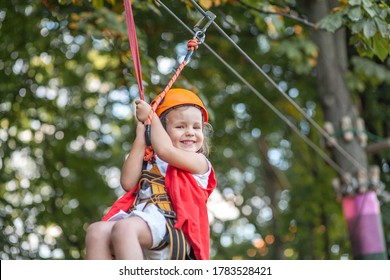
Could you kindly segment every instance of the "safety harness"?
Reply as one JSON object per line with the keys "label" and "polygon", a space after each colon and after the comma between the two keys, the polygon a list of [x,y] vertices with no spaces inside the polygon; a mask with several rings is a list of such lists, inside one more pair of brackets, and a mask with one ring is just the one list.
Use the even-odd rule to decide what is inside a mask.
{"label": "safety harness", "polygon": [[144,209],[152,204],[155,205],[164,216],[166,220],[167,231],[166,235],[159,245],[151,250],[161,250],[165,248],[169,245],[170,247],[170,260],[179,260],[194,259],[194,257],[187,254],[188,243],[182,231],[183,230],[177,230],[174,226],[176,222],[176,214],[174,211],[165,186],[164,177],[160,172],[156,164],[154,163],[151,170],[143,170],[141,176],[138,186],[139,189],[144,189],[151,188],[152,193],[150,197],[144,200],[139,198],[139,190],[136,194],[136,197],[131,208],[130,207],[129,212],[133,211],[139,203],[146,203]]}

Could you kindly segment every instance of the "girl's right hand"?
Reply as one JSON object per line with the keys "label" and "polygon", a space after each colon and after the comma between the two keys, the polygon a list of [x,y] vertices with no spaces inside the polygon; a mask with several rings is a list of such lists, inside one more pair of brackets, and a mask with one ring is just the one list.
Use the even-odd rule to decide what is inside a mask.
{"label": "girl's right hand", "polygon": [[136,116],[138,120],[139,121],[143,123],[147,120],[151,107],[148,103],[142,100],[135,100],[136,108]]}

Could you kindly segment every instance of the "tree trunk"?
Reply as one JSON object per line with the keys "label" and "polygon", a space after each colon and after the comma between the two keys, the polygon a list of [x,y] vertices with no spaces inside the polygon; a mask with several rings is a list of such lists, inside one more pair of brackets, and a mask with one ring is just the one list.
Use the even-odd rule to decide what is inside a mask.
{"label": "tree trunk", "polygon": [[[351,95],[348,89],[345,77],[348,64],[346,30],[340,30],[334,34],[320,30],[313,30],[312,37],[319,49],[317,69],[317,87],[326,122],[331,122],[336,132],[341,132],[337,139],[338,146],[352,156],[352,160],[338,149],[331,148],[332,155],[336,163],[347,173],[357,180],[358,174],[367,174],[367,155],[354,133],[359,113],[352,101]],[[342,205],[348,225],[353,257],[357,259],[386,259],[386,252],[379,205],[375,192],[371,190],[358,193],[358,185],[344,182],[342,190],[343,194]],[[337,5],[339,1],[331,0],[306,0],[305,5],[306,13],[309,17],[311,22],[317,22],[331,12],[331,9]],[[348,119],[352,122],[348,132],[352,132],[351,139],[347,140],[343,138],[342,128]]]}
{"label": "tree trunk", "polygon": [[282,240],[280,233],[281,231],[277,216],[281,216],[277,205],[278,197],[278,193],[285,187],[289,185],[287,179],[283,177],[283,173],[272,165],[269,161],[268,152],[269,149],[266,140],[262,137],[258,140],[258,145],[263,161],[263,166],[267,176],[264,176],[265,184],[268,193],[271,200],[271,204],[273,209],[274,215],[274,219],[272,219],[272,229],[274,233],[275,237],[274,248],[274,255],[270,257],[273,259],[284,259]]}
{"label": "tree trunk", "polygon": [[[334,34],[320,30],[316,30],[313,34],[313,39],[319,48],[319,52],[317,72],[318,72],[317,79],[318,91],[324,111],[326,121],[330,121],[333,125],[336,131],[341,131],[341,125],[343,117],[349,117],[352,124],[355,124],[358,117],[358,111],[352,102],[345,78],[347,67],[347,51],[345,30],[340,30]],[[367,157],[363,147],[361,147],[358,141],[355,137],[350,141],[345,141],[342,137],[338,137],[338,144],[354,158],[359,162],[362,168],[367,169]],[[309,13],[312,21],[317,22],[328,14],[332,8],[331,1],[327,0],[321,1],[308,1]],[[352,174],[356,173],[358,167],[349,160],[335,148],[332,152],[335,160],[344,171]]]}

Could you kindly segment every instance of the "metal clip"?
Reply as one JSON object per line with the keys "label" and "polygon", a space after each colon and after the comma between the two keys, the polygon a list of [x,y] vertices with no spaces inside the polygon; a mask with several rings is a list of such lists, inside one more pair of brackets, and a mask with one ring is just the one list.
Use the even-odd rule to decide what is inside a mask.
{"label": "metal clip", "polygon": [[[199,44],[203,43],[205,39],[205,33],[208,27],[209,27],[216,17],[216,15],[209,11],[206,11],[204,17],[200,19],[193,29],[195,33],[194,38],[199,40]],[[207,20],[207,21],[202,28],[200,26],[206,18]]]}

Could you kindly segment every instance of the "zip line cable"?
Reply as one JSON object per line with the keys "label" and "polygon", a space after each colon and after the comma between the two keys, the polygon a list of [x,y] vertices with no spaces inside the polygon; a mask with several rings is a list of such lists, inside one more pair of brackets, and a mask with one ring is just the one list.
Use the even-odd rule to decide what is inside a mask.
{"label": "zip line cable", "polygon": [[[342,176],[347,173],[320,148],[312,141],[308,137],[301,133],[297,126],[295,125],[285,116],[269,101],[257,90],[243,77],[228,63],[211,48],[207,43],[203,42],[203,45],[226,67],[240,80],[279,117],[295,132],[301,137],[303,141],[316,151],[321,158],[326,162],[337,172]],[[193,35],[196,33],[190,28],[173,12],[165,5],[159,0],[154,0],[157,2],[173,17],[186,29]],[[361,217],[364,206],[366,203],[366,198],[365,196],[363,203],[359,208],[357,212],[357,218],[354,222],[352,226],[351,232],[355,232]],[[317,128],[319,126],[294,102],[294,107],[298,107],[299,109],[306,118],[309,118],[311,123],[313,122]],[[264,73],[265,77],[284,95],[286,95],[275,83],[270,77]],[[357,162],[356,160],[339,146],[339,150],[340,149],[346,153],[347,159],[352,157],[353,162]],[[329,134],[320,128],[319,131],[323,133],[327,137],[329,137]],[[202,15],[207,18],[208,17],[206,13],[202,11]],[[256,66],[263,73],[262,69],[253,62]],[[233,44],[236,45],[234,41],[233,41],[226,35]],[[246,57],[248,56],[240,48],[240,52],[243,52]],[[358,162],[359,166],[354,165],[357,167],[361,166]],[[215,25],[214,20],[212,23]],[[290,99],[288,95],[286,96]],[[189,1],[193,2],[192,0]]]}
{"label": "zip line cable", "polygon": [[[295,101],[278,86],[274,80],[265,73],[261,67],[254,62],[252,58],[237,45],[226,33],[223,29],[219,27],[217,23],[213,22],[212,23],[219,33],[225,38],[244,56],[246,60],[260,72],[266,79],[269,82],[275,87],[277,91],[283,95],[294,107],[296,109],[314,126],[325,139],[329,140],[331,137],[328,133],[309,116]],[[358,169],[367,169],[360,163],[351,155],[337,143],[335,143],[334,146],[336,149]],[[203,16],[207,16],[206,12],[203,9],[195,0],[189,0],[193,5]]]}
{"label": "zip line cable", "polygon": [[[278,116],[295,132],[311,147],[331,166],[341,175],[345,175],[345,171],[325,153],[313,142],[306,136],[300,132],[297,126],[295,125],[285,116],[269,101],[257,90],[243,77],[229,64],[210,47],[207,43],[203,43],[204,46],[221,62],[249,88],[257,96]],[[157,2],[172,16],[184,27],[191,33],[194,34],[196,33],[190,28],[174,13],[164,4],[159,0],[154,0]]]}

